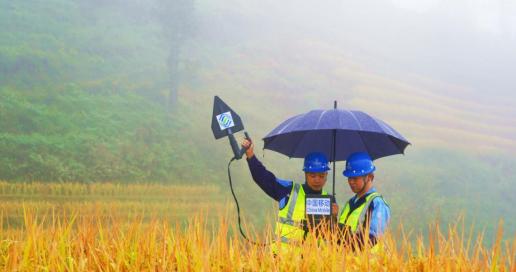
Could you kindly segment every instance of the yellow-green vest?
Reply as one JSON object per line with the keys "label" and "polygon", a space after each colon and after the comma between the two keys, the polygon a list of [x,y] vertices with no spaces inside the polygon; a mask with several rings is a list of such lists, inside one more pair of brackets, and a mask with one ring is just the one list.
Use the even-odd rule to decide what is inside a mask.
{"label": "yellow-green vest", "polygon": [[[302,185],[300,184],[294,183],[288,202],[285,207],[279,210],[275,231],[282,243],[298,243],[304,240],[305,232],[303,224],[306,219],[305,210],[305,201],[306,195]],[[327,193],[323,190],[321,195],[327,195]]]}
{"label": "yellow-green vest", "polygon": [[366,215],[370,205],[373,200],[377,197],[382,197],[378,192],[374,192],[368,195],[367,194],[365,201],[362,205],[358,207],[350,213],[350,203],[351,199],[347,202],[339,217],[339,223],[350,229],[352,233],[356,233],[359,226],[363,225],[366,219]]}
{"label": "yellow-green vest", "polygon": [[[373,192],[367,196],[364,202],[358,207],[350,213],[350,203],[351,199],[347,202],[339,217],[339,225],[344,225],[344,228],[348,228],[352,234],[362,231],[362,228],[359,229],[359,226],[363,226],[367,216],[367,212],[371,203],[374,199],[378,197],[383,198],[379,193]],[[384,250],[384,248],[381,241],[377,241],[377,242],[370,250],[371,254],[372,253],[378,254]]]}

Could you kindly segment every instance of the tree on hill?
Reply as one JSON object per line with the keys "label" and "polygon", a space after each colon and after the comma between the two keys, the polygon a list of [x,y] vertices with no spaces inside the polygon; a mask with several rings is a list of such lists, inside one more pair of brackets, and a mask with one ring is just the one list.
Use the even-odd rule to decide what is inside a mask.
{"label": "tree on hill", "polygon": [[167,59],[167,64],[169,71],[168,85],[169,91],[166,103],[167,109],[172,110],[176,104],[178,99],[178,88],[181,78],[180,74],[181,74],[182,51],[184,50],[185,42],[191,37],[195,27],[194,12],[194,0],[159,0],[158,5],[159,19],[162,25],[163,33],[169,49],[169,55]]}

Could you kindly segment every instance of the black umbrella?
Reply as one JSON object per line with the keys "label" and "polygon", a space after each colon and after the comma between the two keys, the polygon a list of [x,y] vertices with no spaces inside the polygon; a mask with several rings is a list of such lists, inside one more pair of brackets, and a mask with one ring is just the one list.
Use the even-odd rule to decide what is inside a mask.
{"label": "black umbrella", "polygon": [[386,123],[363,112],[337,109],[337,102],[335,101],[333,110],[313,110],[306,113],[294,116],[286,120],[264,137],[264,148],[278,152],[292,158],[304,158],[308,153],[316,151],[323,152],[333,163],[333,195],[335,195],[335,161],[343,161],[352,153],[361,151],[366,152],[374,159],[396,154],[402,154],[409,143],[405,138]]}

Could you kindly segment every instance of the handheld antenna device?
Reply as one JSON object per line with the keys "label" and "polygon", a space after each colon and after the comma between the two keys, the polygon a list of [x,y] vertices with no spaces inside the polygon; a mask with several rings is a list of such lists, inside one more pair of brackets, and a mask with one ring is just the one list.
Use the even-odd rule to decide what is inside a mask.
{"label": "handheld antenna device", "polygon": [[[232,149],[234,155],[233,159],[237,160],[241,159],[246,150],[245,148],[240,149],[238,144],[235,138],[234,133],[238,132],[244,129],[243,124],[239,115],[235,112],[221,99],[217,96],[214,97],[214,102],[212,120],[212,131],[216,140],[224,137],[228,137],[230,145]],[[244,132],[247,139],[249,139],[249,135],[245,132]]]}
{"label": "handheld antenna device", "polygon": [[[212,129],[215,139],[227,137],[229,138],[229,142],[233,152],[234,157],[228,162],[228,176],[231,192],[237,208],[238,222],[240,234],[249,242],[256,245],[264,245],[250,240],[244,233],[241,224],[240,207],[233,188],[230,170],[230,166],[233,161],[241,159],[247,148],[240,148],[235,138],[234,133],[238,132],[244,129],[240,116],[235,112],[221,99],[217,96],[214,96],[214,101],[212,121]],[[251,140],[247,132],[244,132],[246,139]]]}

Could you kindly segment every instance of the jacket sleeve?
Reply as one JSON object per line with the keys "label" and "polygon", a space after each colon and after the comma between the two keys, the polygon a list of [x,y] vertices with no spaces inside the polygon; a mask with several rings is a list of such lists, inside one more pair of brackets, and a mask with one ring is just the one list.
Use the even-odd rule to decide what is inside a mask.
{"label": "jacket sleeve", "polygon": [[288,200],[288,196],[292,188],[293,182],[285,180],[277,179],[273,173],[267,170],[259,160],[254,156],[247,160],[250,171],[254,181],[266,194],[277,201],[280,201],[280,207],[282,201],[284,206]]}
{"label": "jacket sleeve", "polygon": [[[378,198],[374,198],[369,208],[369,239],[368,239],[370,246],[374,246],[377,242],[379,237],[383,234],[388,226],[390,219],[390,208],[381,197],[376,197]],[[353,250],[360,249],[364,247],[365,241],[364,232],[360,231],[354,234],[350,232],[351,231],[341,224],[338,225],[341,227],[342,234],[339,238],[338,243],[345,243],[351,246]]]}
{"label": "jacket sleeve", "polygon": [[370,235],[377,238],[383,234],[388,226],[390,219],[390,209],[383,199],[379,197],[373,199],[371,207],[370,226]]}

